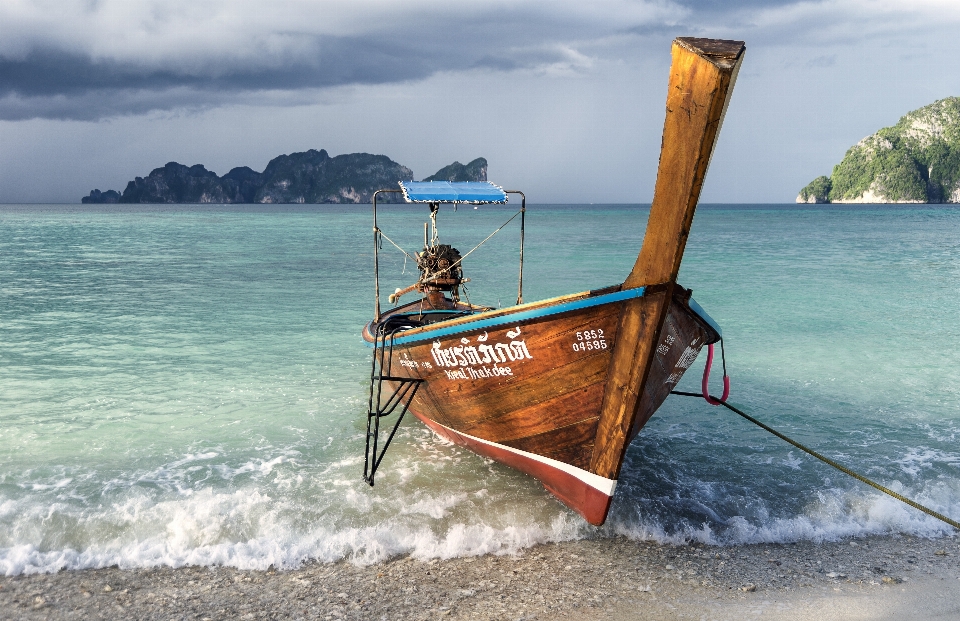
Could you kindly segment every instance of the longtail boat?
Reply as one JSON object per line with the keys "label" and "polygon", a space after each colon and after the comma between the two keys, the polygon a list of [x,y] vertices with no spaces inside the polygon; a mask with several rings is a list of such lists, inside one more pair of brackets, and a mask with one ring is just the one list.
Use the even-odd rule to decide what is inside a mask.
{"label": "longtail boat", "polygon": [[[673,43],[665,119],[657,180],[645,234],[634,267],[622,284],[524,304],[522,284],[524,194],[484,182],[400,182],[400,189],[379,190],[373,197],[375,258],[375,314],[361,334],[373,351],[364,476],[370,485],[406,410],[443,438],[537,478],[546,489],[592,524],[601,525],[606,519],[627,448],[705,346],[721,339],[721,330],[676,280],[701,188],[745,49],[743,42],[679,37]],[[521,197],[520,283],[517,304],[500,310],[460,301],[464,255],[437,240],[435,218],[441,204],[504,203],[512,193]],[[404,294],[416,291],[421,298],[381,312],[378,253],[384,234],[376,224],[378,194],[401,191],[406,202],[428,203],[434,224],[431,239],[424,225],[424,249],[415,256],[421,276],[416,283],[389,296],[392,304]],[[397,420],[381,425],[381,419],[395,415]]]}

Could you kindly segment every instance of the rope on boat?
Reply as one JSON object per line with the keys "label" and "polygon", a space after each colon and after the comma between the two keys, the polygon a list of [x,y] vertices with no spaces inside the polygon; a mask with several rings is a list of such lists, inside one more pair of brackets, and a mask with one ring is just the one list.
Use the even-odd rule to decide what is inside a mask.
{"label": "rope on boat", "polygon": [[[852,470],[788,437],[726,402],[726,399],[710,398],[714,401],[797,448],[838,470],[912,507],[948,524],[960,531],[960,523],[899,494]],[[678,391],[671,391],[671,394],[701,398],[705,396],[697,393]]]}
{"label": "rope on boat", "polygon": [[501,230],[515,218],[523,212],[519,211],[509,219],[468,252],[459,259],[446,268],[441,270],[434,276],[418,282],[417,284],[428,284],[441,278],[444,273],[447,273],[462,262],[466,258]]}
{"label": "rope on boat", "polygon": [[713,344],[708,344],[708,353],[701,384],[702,394],[703,398],[711,405],[718,406],[729,398],[730,390],[730,380],[726,370],[725,357],[725,351],[723,345],[723,340],[721,336],[720,342],[721,346],[721,353],[723,364],[723,384],[724,388],[722,396],[720,400],[714,400],[709,394],[709,379],[714,353],[714,348]]}
{"label": "rope on boat", "polygon": [[[499,227],[458,260],[441,272],[448,272],[462,262],[466,258],[490,239],[494,236],[515,218],[522,213],[522,210],[517,212]],[[375,228],[375,233],[385,239],[412,260],[416,261],[416,258],[411,255],[391,239],[378,228]],[[438,275],[422,282],[426,284],[442,277],[438,274]],[[431,218],[436,218],[432,212]],[[436,242],[436,235],[434,235],[434,242]],[[434,231],[437,229],[434,225]]]}
{"label": "rope on boat", "polygon": [[391,239],[378,228],[375,228],[375,233],[389,242],[399,250],[407,257],[416,262],[416,258],[411,255]]}
{"label": "rope on boat", "polygon": [[494,236],[515,218],[524,211],[520,210],[513,215],[508,220],[479,243],[472,249],[451,265],[445,271],[452,269],[481,246]]}

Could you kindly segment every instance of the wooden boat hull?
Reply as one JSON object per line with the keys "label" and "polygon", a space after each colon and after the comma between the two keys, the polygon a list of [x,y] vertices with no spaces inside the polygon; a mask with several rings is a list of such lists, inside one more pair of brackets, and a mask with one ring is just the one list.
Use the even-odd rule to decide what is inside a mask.
{"label": "wooden boat hull", "polygon": [[[622,318],[629,301],[645,296],[647,288],[622,290],[618,287],[499,310],[480,313],[402,331],[394,336],[390,357],[391,375],[423,380],[408,409],[429,427],[446,439],[538,478],[549,491],[593,524],[604,522],[617,479],[597,473],[591,467],[615,343]],[[719,330],[689,298],[689,292],[676,286],[638,411],[629,435],[632,440],[661,404],[705,344],[719,340]],[[383,314],[379,326],[405,318],[417,322],[418,302]],[[372,345],[376,326],[371,323],[364,329],[364,338]]]}

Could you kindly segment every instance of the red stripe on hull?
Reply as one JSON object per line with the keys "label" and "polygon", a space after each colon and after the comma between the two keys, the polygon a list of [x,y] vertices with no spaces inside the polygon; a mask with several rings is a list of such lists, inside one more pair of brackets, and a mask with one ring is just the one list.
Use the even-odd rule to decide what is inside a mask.
{"label": "red stripe on hull", "polygon": [[516,453],[499,446],[477,441],[439,424],[411,410],[413,414],[437,434],[480,455],[487,457],[523,472],[539,480],[547,490],[591,524],[598,526],[604,523],[611,503],[612,497],[586,483],[575,476],[540,461]]}

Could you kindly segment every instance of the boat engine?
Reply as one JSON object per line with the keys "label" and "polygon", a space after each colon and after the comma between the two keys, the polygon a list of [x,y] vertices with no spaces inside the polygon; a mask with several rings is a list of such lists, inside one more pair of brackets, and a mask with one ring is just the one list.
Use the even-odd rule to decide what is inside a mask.
{"label": "boat engine", "polygon": [[447,244],[438,244],[424,249],[416,255],[420,276],[418,287],[426,296],[431,305],[435,308],[446,308],[447,304],[444,300],[443,291],[449,291],[451,299],[455,302],[459,301],[459,287],[463,281],[463,274],[460,262],[462,258],[458,250]]}

